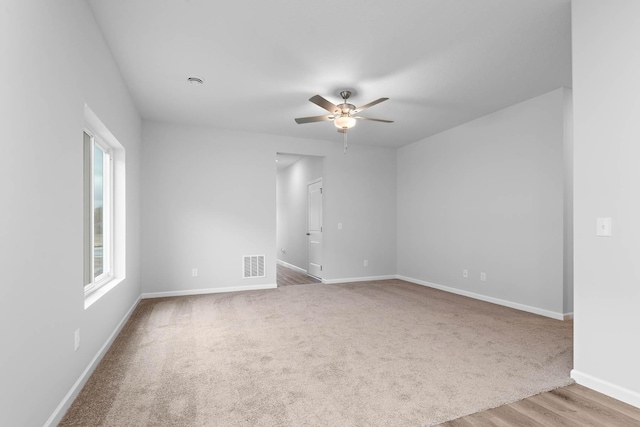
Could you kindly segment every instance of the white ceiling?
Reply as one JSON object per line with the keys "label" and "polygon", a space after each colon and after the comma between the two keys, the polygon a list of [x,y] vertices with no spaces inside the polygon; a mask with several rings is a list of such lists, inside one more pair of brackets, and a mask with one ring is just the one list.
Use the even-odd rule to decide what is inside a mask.
{"label": "white ceiling", "polygon": [[[349,133],[349,143],[397,147],[402,146],[562,86],[571,87],[570,0],[424,0],[382,1],[360,0],[315,2],[298,0],[246,0],[224,1],[198,0],[88,0],[144,119],[212,126],[229,129],[340,142],[342,138],[330,122],[297,125],[293,118],[327,114],[307,99],[318,93],[336,104],[342,89],[353,90],[352,103],[359,106],[384,96],[391,99],[363,112],[362,116],[395,120],[393,124],[360,121]],[[206,83],[198,87],[187,83],[188,76],[201,77]]]}

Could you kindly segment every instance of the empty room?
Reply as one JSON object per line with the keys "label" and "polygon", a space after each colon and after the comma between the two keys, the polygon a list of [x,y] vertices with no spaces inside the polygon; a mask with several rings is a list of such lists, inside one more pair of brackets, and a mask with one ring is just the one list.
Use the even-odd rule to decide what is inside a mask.
{"label": "empty room", "polygon": [[0,5],[0,195],[0,335],[0,426],[505,426],[640,425],[640,345],[635,337],[640,323],[640,60],[640,3],[634,0],[414,0],[398,3],[357,0],[348,2],[160,0],[1,0]]}

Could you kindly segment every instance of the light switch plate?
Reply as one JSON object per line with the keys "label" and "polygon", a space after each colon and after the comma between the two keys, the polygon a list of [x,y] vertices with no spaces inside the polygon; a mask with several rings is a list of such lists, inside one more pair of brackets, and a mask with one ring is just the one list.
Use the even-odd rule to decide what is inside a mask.
{"label": "light switch plate", "polygon": [[598,218],[597,219],[597,231],[596,235],[598,236],[605,237],[612,236],[612,221],[610,217],[600,217]]}

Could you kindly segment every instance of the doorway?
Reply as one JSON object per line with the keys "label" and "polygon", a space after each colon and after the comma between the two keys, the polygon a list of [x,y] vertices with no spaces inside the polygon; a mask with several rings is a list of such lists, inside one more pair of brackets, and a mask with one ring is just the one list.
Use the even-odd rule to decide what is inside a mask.
{"label": "doorway", "polygon": [[277,153],[276,158],[276,210],[277,282],[279,287],[294,284],[320,283],[323,273],[322,256],[323,252],[322,241],[322,199],[324,191],[322,187],[323,157],[286,153]]}

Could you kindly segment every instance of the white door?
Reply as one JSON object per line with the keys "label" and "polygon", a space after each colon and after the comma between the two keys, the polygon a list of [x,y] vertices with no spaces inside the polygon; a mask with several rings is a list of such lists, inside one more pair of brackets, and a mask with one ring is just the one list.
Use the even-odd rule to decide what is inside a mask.
{"label": "white door", "polygon": [[322,186],[322,178],[309,184],[308,185],[308,229],[307,233],[308,241],[308,274],[321,279],[322,277]]}

